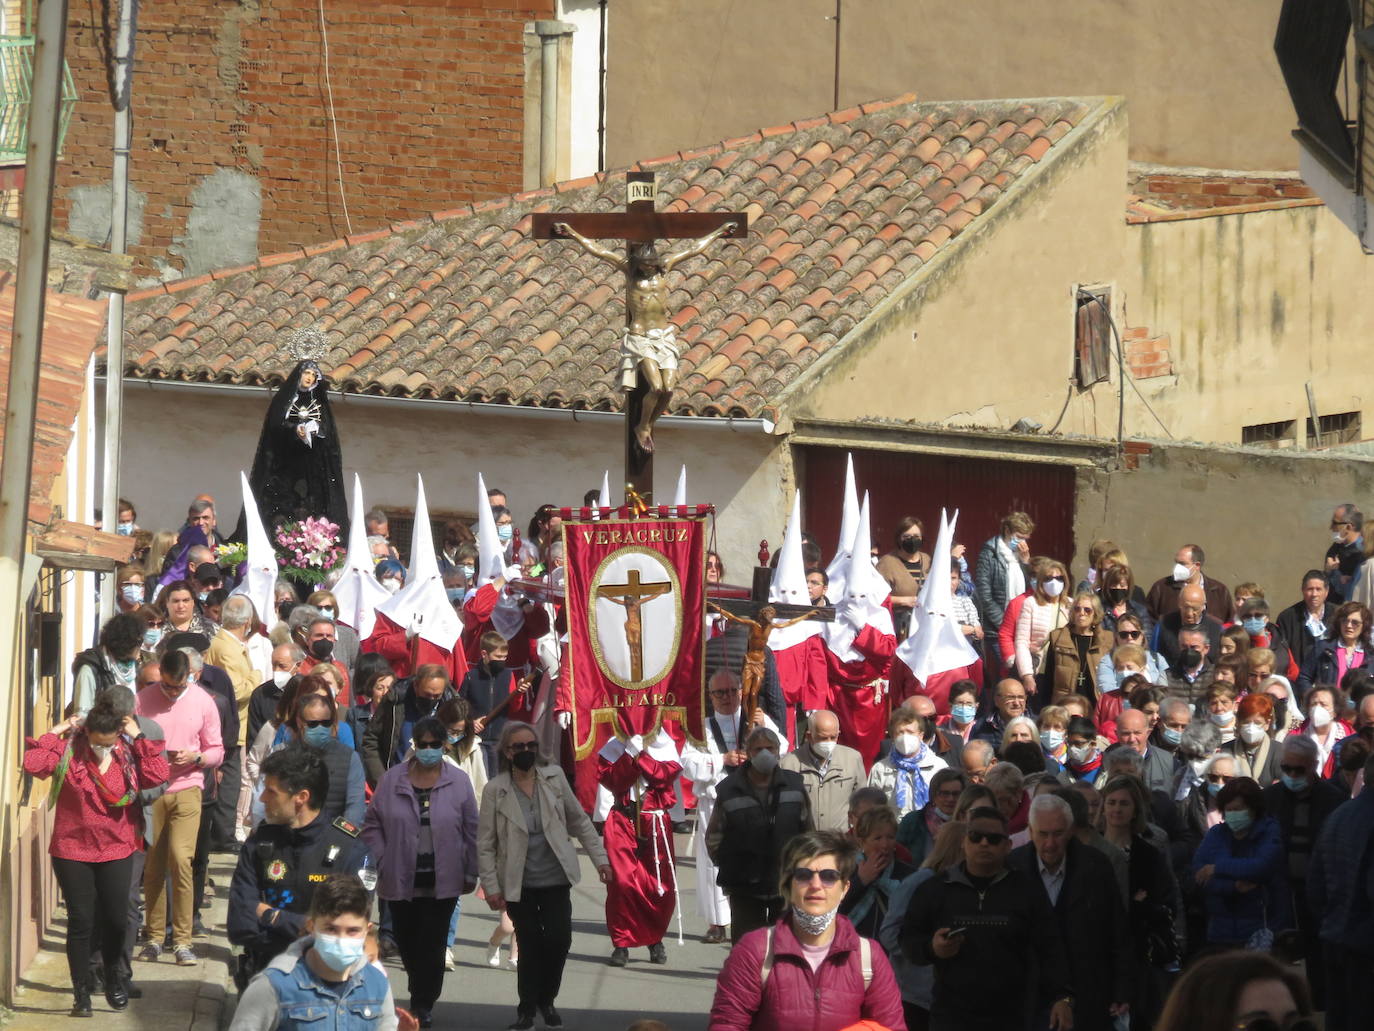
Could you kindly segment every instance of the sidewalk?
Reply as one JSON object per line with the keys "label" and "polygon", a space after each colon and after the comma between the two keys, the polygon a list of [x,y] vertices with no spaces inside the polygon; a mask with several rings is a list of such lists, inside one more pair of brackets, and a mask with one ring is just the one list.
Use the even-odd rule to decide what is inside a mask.
{"label": "sidewalk", "polygon": [[215,897],[201,915],[209,936],[192,942],[201,961],[195,967],[178,967],[166,953],[158,963],[133,961],[134,983],[145,991],[142,999],[132,1000],[123,1012],[112,1011],[101,993],[92,993],[93,1016],[89,1020],[69,1018],[72,995],[64,949],[65,916],[61,909],[51,933],[44,939],[43,948],[20,979],[12,1017],[4,1024],[4,1031],[52,1031],[55,1025],[78,1029],[83,1027],[105,1031],[218,1031],[228,1020],[227,999],[231,986],[228,963],[230,956],[225,933],[226,902],[235,859],[232,855],[212,854],[209,873],[215,884]]}

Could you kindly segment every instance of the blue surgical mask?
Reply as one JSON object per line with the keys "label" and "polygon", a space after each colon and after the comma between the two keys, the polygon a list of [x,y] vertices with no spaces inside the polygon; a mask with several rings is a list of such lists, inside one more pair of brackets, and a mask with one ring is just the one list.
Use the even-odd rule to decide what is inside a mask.
{"label": "blue surgical mask", "polygon": [[1257,636],[1262,634],[1266,631],[1267,621],[1264,617],[1247,617],[1242,620],[1242,625],[1247,634],[1253,636]]}
{"label": "blue surgical mask", "polygon": [[143,639],[145,649],[150,650],[154,649],[161,639],[163,635],[163,627],[150,627],[144,630]]}
{"label": "blue surgical mask", "polygon": [[956,705],[951,707],[951,715],[954,721],[962,725],[966,725],[972,722],[976,716],[976,706],[968,704]]}
{"label": "blue surgical mask", "polygon": [[455,745],[460,743],[463,735],[451,733],[447,736],[448,743]]}
{"label": "blue surgical mask", "polygon": [[131,522],[119,522],[116,527],[116,534],[124,536],[132,536],[134,531],[134,524]]}
{"label": "blue surgical mask", "polygon": [[363,959],[365,939],[361,938],[343,938],[331,935],[315,934],[313,942],[313,949],[325,965],[337,973],[347,972]]}
{"label": "blue surgical mask", "polygon": [[513,524],[499,524],[496,528],[498,537],[502,542],[507,542],[512,539],[514,529]]}
{"label": "blue surgical mask", "polygon": [[450,603],[456,603],[462,600],[464,592],[463,588],[459,587],[447,587],[446,594]]}
{"label": "blue surgical mask", "polygon": [[332,607],[322,606],[319,610],[322,616],[332,621],[335,619],[335,611]]}
{"label": "blue surgical mask", "polygon": [[1308,781],[1304,776],[1303,778],[1293,777],[1286,773],[1281,773],[1281,780],[1285,788],[1294,793],[1300,793],[1306,790],[1310,786]]}
{"label": "blue surgical mask", "polygon": [[475,571],[475,567],[470,564],[465,564],[460,567],[463,575],[466,579],[471,580]]}
{"label": "blue surgical mask", "polygon": [[420,748],[415,750],[415,759],[423,766],[432,767],[440,763],[443,758],[443,748]]}
{"label": "blue surgical mask", "polygon": [[1161,726],[1160,731],[1161,739],[1166,743],[1172,746],[1177,746],[1181,743],[1182,735],[1182,731],[1166,726]]}
{"label": "blue surgical mask", "polygon": [[145,599],[145,590],[144,585],[131,583],[120,586],[120,591],[122,598],[128,603],[132,605],[141,605]]}
{"label": "blue surgical mask", "polygon": [[332,739],[331,727],[308,727],[304,730],[303,739],[306,744],[316,748],[324,748]]}
{"label": "blue surgical mask", "polygon": [[1253,821],[1253,816],[1247,809],[1237,811],[1227,811],[1222,815],[1228,828],[1234,833],[1243,833],[1251,828]]}
{"label": "blue surgical mask", "polygon": [[1235,720],[1235,711],[1210,713],[1209,718],[1214,725],[1222,728],[1231,726]]}
{"label": "blue surgical mask", "polygon": [[1040,733],[1040,739],[1043,749],[1048,752],[1054,752],[1063,744],[1065,736],[1063,732],[1059,730],[1045,730]]}
{"label": "blue surgical mask", "polygon": [[1207,788],[1209,795],[1215,798],[1219,793],[1223,785],[1218,783],[1208,782],[1207,784]]}

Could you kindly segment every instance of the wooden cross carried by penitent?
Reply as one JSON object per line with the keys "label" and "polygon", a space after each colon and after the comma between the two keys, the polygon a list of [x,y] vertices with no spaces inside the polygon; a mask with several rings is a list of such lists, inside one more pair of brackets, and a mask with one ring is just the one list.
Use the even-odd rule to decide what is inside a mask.
{"label": "wooden cross carried by penitent", "polygon": [[[647,500],[653,497],[653,425],[669,406],[678,375],[676,329],[667,310],[666,274],[679,262],[703,252],[710,243],[723,236],[739,240],[748,234],[748,215],[741,212],[662,212],[655,210],[655,173],[628,171],[625,212],[587,213],[569,212],[533,213],[532,236],[537,239],[567,239],[626,274],[626,327],[621,346],[622,385],[626,388],[625,486]],[[655,240],[694,239],[695,244],[666,256],[657,255]],[[624,255],[594,243],[598,240],[625,240]]]}

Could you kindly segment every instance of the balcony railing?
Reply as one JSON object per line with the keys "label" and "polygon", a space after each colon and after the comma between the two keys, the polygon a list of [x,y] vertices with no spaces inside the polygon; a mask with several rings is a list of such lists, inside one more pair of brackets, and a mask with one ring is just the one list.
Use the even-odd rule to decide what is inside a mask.
{"label": "balcony railing", "polygon": [[[36,39],[32,36],[0,36],[0,165],[22,163],[26,159],[33,70],[33,53]],[[77,95],[70,69],[64,62],[62,95],[57,148],[60,154]]]}

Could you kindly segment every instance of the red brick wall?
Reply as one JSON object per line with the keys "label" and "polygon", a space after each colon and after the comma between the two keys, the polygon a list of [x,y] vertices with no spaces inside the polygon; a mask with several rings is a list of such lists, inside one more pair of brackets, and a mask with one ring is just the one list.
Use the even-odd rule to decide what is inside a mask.
{"label": "red brick wall", "polygon": [[[173,0],[144,4],[140,13],[134,89],[133,185],[148,194],[141,242],[135,250],[143,274],[185,229],[192,188],[221,167],[236,169],[257,178],[262,190],[261,255],[345,235],[325,91],[317,4],[309,0]],[[355,232],[521,189],[524,76],[522,33],[525,22],[554,15],[554,0],[325,0],[333,90],[349,212]],[[101,4],[73,5],[67,55],[80,94],[60,170],[56,224],[65,227],[69,188],[108,182],[112,125],[105,89]]]}
{"label": "red brick wall", "polygon": [[1187,175],[1164,172],[1155,172],[1138,176],[1130,185],[1130,192],[1160,206],[1185,210],[1246,205],[1273,200],[1306,199],[1316,195],[1301,179],[1290,177],[1247,176],[1240,173],[1232,175]]}

